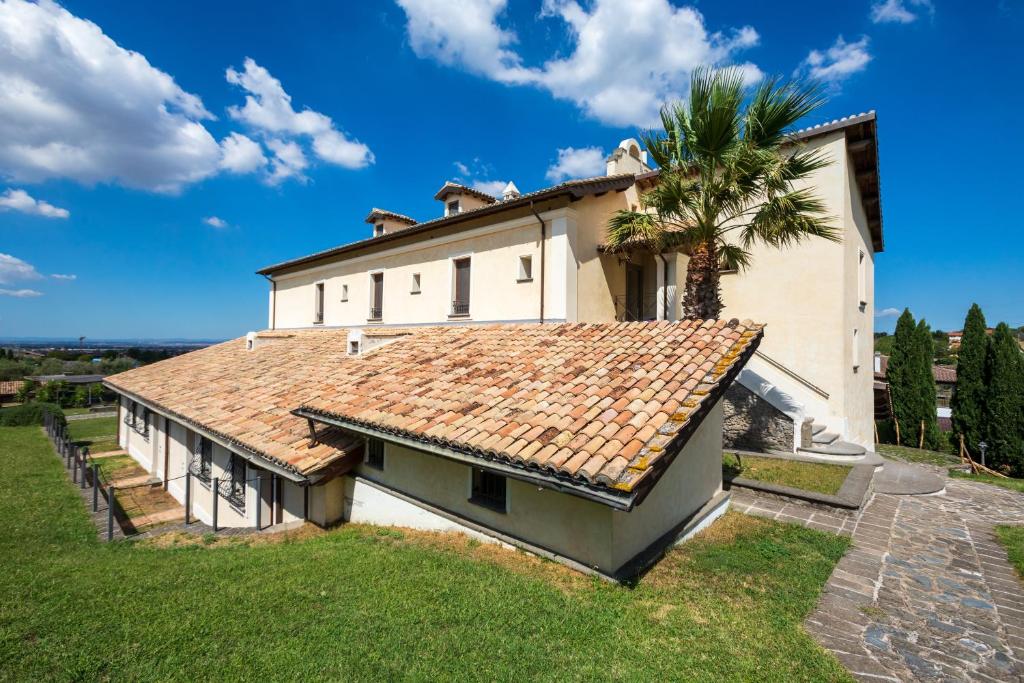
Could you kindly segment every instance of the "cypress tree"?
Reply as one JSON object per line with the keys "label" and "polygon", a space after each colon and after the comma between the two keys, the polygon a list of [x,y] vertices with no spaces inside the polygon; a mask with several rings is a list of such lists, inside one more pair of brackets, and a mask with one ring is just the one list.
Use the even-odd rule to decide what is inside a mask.
{"label": "cypress tree", "polygon": [[984,407],[984,422],[985,440],[989,443],[987,463],[990,467],[1018,477],[1024,475],[1024,380],[1024,361],[1019,347],[1008,325],[1000,323],[996,328],[986,355],[986,391]]}
{"label": "cypress tree", "polygon": [[975,302],[968,312],[964,323],[962,339],[958,354],[957,369],[957,380],[951,402],[953,429],[958,439],[962,435],[966,447],[976,460],[979,454],[978,444],[983,438],[983,420],[985,388],[985,367],[989,339],[986,333],[986,321],[980,308]]}
{"label": "cypress tree", "polygon": [[916,437],[919,418],[920,393],[915,387],[915,381],[917,362],[917,339],[915,321],[909,309],[905,309],[897,322],[893,338],[892,349],[887,368],[887,376],[892,404],[893,417],[898,426],[900,441],[903,445],[918,446]]}
{"label": "cypress tree", "polygon": [[914,383],[918,398],[918,416],[914,431],[920,445],[923,441],[923,447],[934,450],[939,446],[939,433],[937,421],[937,397],[933,371],[934,345],[930,327],[922,318],[915,329],[916,345],[916,362]]}

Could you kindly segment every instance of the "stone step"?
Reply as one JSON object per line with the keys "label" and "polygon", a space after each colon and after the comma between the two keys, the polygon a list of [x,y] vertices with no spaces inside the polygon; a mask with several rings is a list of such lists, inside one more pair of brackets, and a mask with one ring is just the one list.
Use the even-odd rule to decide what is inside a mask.
{"label": "stone step", "polygon": [[839,440],[826,444],[815,444],[810,447],[798,449],[799,452],[827,455],[844,456],[849,456],[853,457],[863,455],[867,452],[865,448],[855,444]]}
{"label": "stone step", "polygon": [[826,425],[819,423],[814,422],[811,428],[813,434],[818,434],[826,430]]}
{"label": "stone step", "polygon": [[834,442],[839,439],[839,434],[835,433],[822,431],[813,435],[812,440],[813,444],[827,445]]}

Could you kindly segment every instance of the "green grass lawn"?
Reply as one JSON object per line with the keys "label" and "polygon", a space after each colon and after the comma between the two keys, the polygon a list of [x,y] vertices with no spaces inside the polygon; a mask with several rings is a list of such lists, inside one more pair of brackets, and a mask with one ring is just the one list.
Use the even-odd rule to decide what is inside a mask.
{"label": "green grass lawn", "polygon": [[1010,562],[1014,565],[1020,577],[1024,580],[1024,526],[1015,526],[1004,525],[996,527],[996,534],[999,541],[1007,550]]}
{"label": "green grass lawn", "polygon": [[890,444],[876,444],[876,452],[887,457],[913,463],[921,463],[942,466],[950,466],[960,464],[960,457],[946,453],[924,449],[920,449]]}
{"label": "green grass lawn", "polygon": [[136,470],[138,474],[145,474],[146,472],[134,459],[127,455],[116,455],[111,457],[99,458],[94,461],[100,466],[101,477],[101,481],[107,482],[128,476],[131,471]]}
{"label": "green grass lawn", "polygon": [[844,538],[762,519],[730,513],[697,539],[672,552],[634,587],[617,586],[571,572],[563,566],[460,537],[353,526],[271,542],[163,543],[99,542],[80,501],[38,428],[0,428],[4,476],[0,478],[0,512],[5,521],[0,540],[0,678],[15,680],[337,679],[362,680],[739,680],[810,681],[851,680],[835,659],[815,644],[800,625],[848,543]]}
{"label": "green grass lawn", "polygon": [[72,439],[80,446],[87,446],[91,453],[99,453],[118,449],[116,441],[117,427],[117,416],[112,416],[101,417],[67,421],[68,426]]}
{"label": "green grass lawn", "polygon": [[953,477],[977,481],[998,486],[1012,490],[1024,493],[1024,479],[1007,478],[1003,478],[985,474],[975,474],[957,470],[950,470],[949,475]]}
{"label": "green grass lawn", "polygon": [[831,495],[837,494],[851,469],[847,466],[786,460],[745,455],[741,455],[742,469],[734,453],[723,453],[723,476],[728,480],[739,477]]}

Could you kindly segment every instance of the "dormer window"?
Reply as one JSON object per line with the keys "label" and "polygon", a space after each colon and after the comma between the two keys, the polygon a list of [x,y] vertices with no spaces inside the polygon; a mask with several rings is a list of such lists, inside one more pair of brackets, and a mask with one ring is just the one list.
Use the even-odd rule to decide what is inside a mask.
{"label": "dormer window", "polygon": [[447,203],[447,215],[451,216],[460,213],[460,204],[459,200],[454,200]]}
{"label": "dormer window", "polygon": [[381,223],[374,225],[373,232],[373,236],[376,237],[382,236],[384,233],[384,225]]}

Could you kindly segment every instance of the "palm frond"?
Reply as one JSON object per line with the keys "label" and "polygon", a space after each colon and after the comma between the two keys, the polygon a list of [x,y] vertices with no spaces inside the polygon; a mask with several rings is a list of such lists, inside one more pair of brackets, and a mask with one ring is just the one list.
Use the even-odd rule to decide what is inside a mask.
{"label": "palm frond", "polygon": [[743,271],[751,265],[751,256],[749,252],[738,245],[721,242],[716,247],[722,265],[725,269]]}
{"label": "palm frond", "polygon": [[751,220],[741,229],[740,239],[744,248],[750,248],[753,244],[760,242],[777,248],[791,245],[810,237],[818,237],[835,242],[841,241],[841,231],[832,225],[831,218],[825,215],[825,203],[813,194],[810,189],[804,188],[768,198],[758,209]]}
{"label": "palm frond", "polygon": [[783,82],[777,77],[766,79],[759,85],[747,106],[744,121],[744,138],[747,143],[757,147],[777,146],[785,141],[788,130],[801,119],[824,105],[826,101],[825,90],[822,84],[815,82],[800,83],[792,81]]}
{"label": "palm frond", "polygon": [[636,248],[659,249],[663,229],[651,214],[627,210],[619,210],[609,220],[606,233],[606,248],[612,252],[620,252]]}

